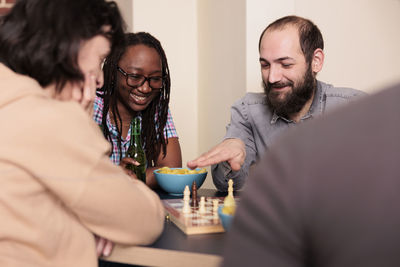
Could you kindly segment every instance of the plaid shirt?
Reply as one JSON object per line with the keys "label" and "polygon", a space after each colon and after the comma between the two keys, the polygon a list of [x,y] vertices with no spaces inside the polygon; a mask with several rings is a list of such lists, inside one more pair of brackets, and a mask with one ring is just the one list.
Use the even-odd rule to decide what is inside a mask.
{"label": "plaid shirt", "polygon": [[[111,135],[111,140],[113,144],[113,150],[110,158],[114,164],[119,165],[120,161],[120,156],[122,153],[122,158],[125,157],[126,152],[129,148],[131,132],[129,128],[129,130],[126,139],[121,136],[121,154],[118,150],[118,134],[116,126],[113,125],[110,120],[109,113],[107,115],[107,119],[106,123]],[[94,111],[93,118],[95,122],[100,126],[102,122],[102,115],[104,104],[103,99],[97,95],[94,102]],[[168,115],[166,124],[164,130],[164,136],[167,138],[178,137],[174,124],[172,116],[168,108]]]}

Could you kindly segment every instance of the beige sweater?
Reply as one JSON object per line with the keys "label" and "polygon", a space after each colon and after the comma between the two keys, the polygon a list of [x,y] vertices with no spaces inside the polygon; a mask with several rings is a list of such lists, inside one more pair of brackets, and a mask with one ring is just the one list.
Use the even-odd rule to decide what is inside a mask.
{"label": "beige sweater", "polygon": [[0,63],[0,220],[0,266],[83,267],[97,266],[94,237],[93,233],[118,243],[134,245],[152,243],[162,231],[164,216],[162,205],[157,195],[140,181],[130,179],[121,168],[112,164],[107,155],[109,144],[104,139],[98,127],[77,103],[53,100],[44,94],[43,90],[36,81],[28,77],[16,74]]}

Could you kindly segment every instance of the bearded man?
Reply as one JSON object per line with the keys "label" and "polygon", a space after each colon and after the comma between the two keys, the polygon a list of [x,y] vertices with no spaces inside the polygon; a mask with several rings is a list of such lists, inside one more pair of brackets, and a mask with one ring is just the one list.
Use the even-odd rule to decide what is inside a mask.
{"label": "bearded man", "polygon": [[269,25],[261,34],[259,44],[260,62],[264,93],[248,93],[231,107],[231,121],[227,128],[227,132],[222,142],[201,156],[187,164],[190,168],[202,167],[214,164],[212,168],[213,181],[218,190],[226,191],[228,187],[228,180],[233,179],[235,191],[242,188],[248,176],[250,167],[266,152],[277,136],[281,135],[283,131],[298,124],[309,120],[365,94],[355,89],[335,87],[317,80],[315,75],[322,70],[324,59],[324,46],[322,34],[316,25],[308,19],[295,16],[287,16],[277,20]]}

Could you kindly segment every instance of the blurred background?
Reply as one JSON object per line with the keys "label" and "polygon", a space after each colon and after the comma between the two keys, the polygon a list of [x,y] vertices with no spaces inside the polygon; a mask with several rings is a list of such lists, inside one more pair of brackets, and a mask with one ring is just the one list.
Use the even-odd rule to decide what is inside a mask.
{"label": "blurred background", "polygon": [[[323,70],[317,78],[337,86],[352,87],[371,93],[378,91],[386,86],[400,81],[400,54],[399,50],[400,38],[400,0],[334,0],[191,0],[117,0],[130,31],[147,31],[159,39],[164,47],[169,63],[172,81],[170,106],[180,139],[183,155],[183,164],[199,155],[221,141],[225,133],[225,128],[230,118],[230,105],[246,93],[262,91],[260,70],[258,60],[258,40],[263,29],[270,23],[280,17],[293,14],[311,19],[321,30],[325,43],[325,62]],[[214,188],[210,172],[202,188]]]}

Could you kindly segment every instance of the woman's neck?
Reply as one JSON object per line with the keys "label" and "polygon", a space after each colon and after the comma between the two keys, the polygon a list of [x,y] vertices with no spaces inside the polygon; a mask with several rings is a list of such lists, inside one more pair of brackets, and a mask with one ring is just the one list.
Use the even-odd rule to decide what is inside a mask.
{"label": "woman's neck", "polygon": [[[122,124],[122,137],[125,138],[126,138],[128,132],[130,127],[130,124],[133,118],[137,116],[137,112],[134,111],[134,112],[126,107],[121,103],[119,102],[117,102],[117,106],[118,112],[120,116]],[[117,125],[116,124],[114,120],[114,115],[115,115],[111,109],[109,110],[111,122],[113,125]]]}

